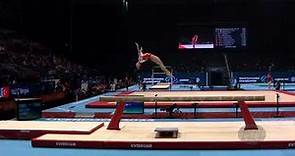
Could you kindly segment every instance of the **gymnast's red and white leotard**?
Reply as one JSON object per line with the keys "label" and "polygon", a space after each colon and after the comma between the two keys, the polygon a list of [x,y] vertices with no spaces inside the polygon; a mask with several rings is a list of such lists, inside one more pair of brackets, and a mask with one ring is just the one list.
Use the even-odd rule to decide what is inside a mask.
{"label": "gymnast's red and white leotard", "polygon": [[151,53],[144,53],[140,56],[139,57],[139,62],[142,63],[150,59],[151,55]]}
{"label": "gymnast's red and white leotard", "polygon": [[151,56],[151,53],[145,53],[142,55],[142,59],[145,60],[149,60]]}

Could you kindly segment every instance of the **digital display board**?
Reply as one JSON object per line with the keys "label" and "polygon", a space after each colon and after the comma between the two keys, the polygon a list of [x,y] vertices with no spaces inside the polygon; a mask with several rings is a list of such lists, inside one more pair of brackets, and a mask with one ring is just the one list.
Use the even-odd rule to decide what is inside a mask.
{"label": "digital display board", "polygon": [[246,47],[246,28],[216,28],[215,31],[215,36],[216,40],[215,45],[216,47],[227,48],[233,48]]}
{"label": "digital display board", "polygon": [[18,98],[20,99],[15,99],[15,101],[17,105],[17,120],[32,120],[36,119],[41,118],[42,107],[41,100],[38,98]]}
{"label": "digital display board", "polygon": [[226,26],[226,27],[215,25],[203,25],[199,26],[193,25],[187,25],[183,26],[180,26],[178,30],[178,49],[199,49],[230,48],[246,48],[247,46],[247,31],[245,26]]}
{"label": "digital display board", "polygon": [[143,114],[144,112],[144,102],[126,102],[124,112],[122,113],[127,114]]}

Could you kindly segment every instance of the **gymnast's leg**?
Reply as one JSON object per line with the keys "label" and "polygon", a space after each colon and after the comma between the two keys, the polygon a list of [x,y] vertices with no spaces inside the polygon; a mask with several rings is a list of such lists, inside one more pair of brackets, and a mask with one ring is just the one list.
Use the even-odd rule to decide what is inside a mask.
{"label": "gymnast's leg", "polygon": [[151,55],[150,57],[150,61],[154,62],[155,63],[160,66],[161,70],[163,70],[167,76],[172,76],[169,70],[165,67],[163,63],[160,59],[160,58],[154,55]]}

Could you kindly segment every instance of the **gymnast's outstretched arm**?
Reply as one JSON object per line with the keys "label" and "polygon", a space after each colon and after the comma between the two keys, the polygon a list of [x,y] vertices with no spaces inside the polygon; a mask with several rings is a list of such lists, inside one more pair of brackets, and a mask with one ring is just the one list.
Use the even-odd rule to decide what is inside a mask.
{"label": "gymnast's outstretched arm", "polygon": [[144,63],[146,60],[143,59],[143,51],[142,53],[143,49],[143,48],[139,46],[139,45],[136,41],[135,43],[138,53],[138,61],[136,66],[138,66],[138,63]]}
{"label": "gymnast's outstretched arm", "polygon": [[138,53],[138,56],[141,56],[142,54],[142,52],[143,48],[138,46],[140,45],[136,42],[135,43]]}

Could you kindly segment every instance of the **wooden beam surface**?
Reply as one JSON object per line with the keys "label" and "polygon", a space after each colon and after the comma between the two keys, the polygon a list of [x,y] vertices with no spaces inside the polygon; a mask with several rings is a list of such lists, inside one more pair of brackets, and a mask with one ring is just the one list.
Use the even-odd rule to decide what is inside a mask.
{"label": "wooden beam surface", "polygon": [[243,96],[206,96],[202,95],[188,96],[159,96],[150,97],[139,95],[131,95],[129,96],[102,96],[100,97],[100,101],[113,102],[144,102],[163,101],[263,101],[265,100],[265,96],[251,96],[247,95]]}

